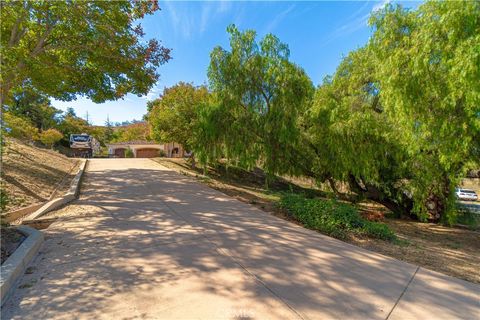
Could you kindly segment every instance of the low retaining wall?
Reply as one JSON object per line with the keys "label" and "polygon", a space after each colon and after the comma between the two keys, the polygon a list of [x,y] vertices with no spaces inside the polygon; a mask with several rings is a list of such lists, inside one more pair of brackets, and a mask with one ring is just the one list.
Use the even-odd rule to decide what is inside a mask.
{"label": "low retaining wall", "polygon": [[2,215],[2,220],[4,220],[9,223],[10,223],[26,215],[30,214],[35,211],[42,207],[45,203],[43,201],[42,203],[38,203],[16,210],[11,211],[6,213]]}
{"label": "low retaining wall", "polygon": [[49,212],[59,208],[75,199],[78,195],[80,190],[80,184],[87,164],[87,160],[83,160],[81,164],[78,172],[72,181],[69,191],[64,195],[62,197],[56,198],[46,203],[40,208],[28,216],[24,220],[21,224],[31,224],[33,219],[34,220],[38,218]]}
{"label": "low retaining wall", "polygon": [[34,258],[38,252],[42,243],[43,243],[44,237],[43,233],[28,226],[19,226],[15,228],[28,236],[15,251],[1,266],[0,292],[1,300],[1,305],[3,305],[15,287],[17,282],[21,278],[29,264]]}

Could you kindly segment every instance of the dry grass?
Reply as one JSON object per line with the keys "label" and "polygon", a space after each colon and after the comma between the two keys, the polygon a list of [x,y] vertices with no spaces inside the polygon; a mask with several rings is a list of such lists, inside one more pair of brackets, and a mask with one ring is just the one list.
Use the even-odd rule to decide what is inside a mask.
{"label": "dry grass", "polygon": [[400,240],[398,243],[394,244],[374,239],[354,239],[354,244],[379,253],[418,265],[436,271],[472,282],[480,283],[480,240],[480,233],[464,229],[452,228],[430,223],[422,223],[414,221],[410,221],[394,219],[385,219],[384,221],[397,235]]}
{"label": "dry grass", "polygon": [[[480,178],[470,178],[468,179],[463,179],[461,186],[461,187],[474,190],[480,197]],[[480,200],[480,199],[478,200],[479,202]]]}
{"label": "dry grass", "polygon": [[[385,218],[386,209],[375,203],[361,203],[358,207],[362,215],[370,220],[381,221],[387,224],[396,234],[399,240],[394,243],[376,239],[352,237],[348,241],[349,243],[401,260],[452,276],[473,282],[480,283],[480,240],[480,233],[476,231],[447,227],[435,224],[412,221]],[[186,175],[192,176],[211,187],[237,199],[255,206],[274,215],[295,223],[276,207],[275,202],[279,199],[279,195],[274,191],[289,190],[288,182],[284,181],[270,190],[264,189],[262,177],[259,173],[250,176],[246,173],[238,174],[232,174],[228,177],[222,175],[221,171],[210,168],[209,177],[204,176],[200,170],[192,170],[184,159],[173,159],[157,158],[156,161],[165,166]],[[308,181],[301,181],[301,186],[296,187],[300,190],[312,184]],[[322,194],[318,190],[313,191]],[[296,180],[287,179],[293,182]]]}
{"label": "dry grass", "polygon": [[54,191],[58,194],[64,193],[68,188],[71,180],[76,172],[75,168],[78,167],[78,161],[64,156],[55,151],[34,147],[13,139],[6,139],[6,145],[3,150],[1,180],[2,178],[2,192],[6,192],[9,200],[7,204],[6,211],[10,211],[31,205],[32,204],[47,201]]}

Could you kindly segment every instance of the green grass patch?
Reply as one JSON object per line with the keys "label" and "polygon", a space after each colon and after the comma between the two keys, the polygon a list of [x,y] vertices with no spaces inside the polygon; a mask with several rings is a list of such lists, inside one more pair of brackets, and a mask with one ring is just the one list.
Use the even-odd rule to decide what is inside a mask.
{"label": "green grass patch", "polygon": [[470,229],[472,230],[476,230],[480,229],[480,214],[471,211],[466,208],[461,207],[457,209],[456,223],[462,225],[466,226]]}
{"label": "green grass patch", "polygon": [[336,238],[343,239],[348,238],[348,234],[357,234],[390,241],[396,239],[394,232],[386,225],[381,223],[369,221],[363,218],[353,206],[333,200],[326,200],[318,198],[306,198],[304,195],[291,193],[284,193],[279,200],[279,206],[304,225],[305,227],[316,230]]}

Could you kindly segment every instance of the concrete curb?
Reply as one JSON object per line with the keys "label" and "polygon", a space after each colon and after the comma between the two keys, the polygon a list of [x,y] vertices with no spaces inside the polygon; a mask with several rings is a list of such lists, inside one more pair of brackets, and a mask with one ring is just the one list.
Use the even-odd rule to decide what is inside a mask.
{"label": "concrete curb", "polygon": [[44,202],[40,203],[36,203],[31,205],[27,207],[21,208],[17,210],[11,211],[6,213],[1,216],[5,221],[10,223],[26,215],[30,214],[34,212],[40,208],[46,203]]}
{"label": "concrete curb", "polygon": [[2,307],[15,287],[17,281],[21,278],[29,264],[37,254],[44,239],[43,233],[30,227],[24,226],[18,226],[17,229],[28,236],[9,258],[1,266],[0,293]]}
{"label": "concrete curb", "polygon": [[75,199],[78,195],[80,190],[80,183],[84,173],[86,166],[88,160],[84,160],[80,165],[78,172],[72,181],[69,191],[64,195],[62,197],[56,198],[46,203],[39,209],[34,212],[28,216],[22,222],[22,224],[29,224],[34,220],[49,212],[59,208]]}
{"label": "concrete curb", "polygon": [[[57,185],[56,187],[48,198],[48,199],[39,203],[35,203],[30,205],[27,207],[25,207],[7,212],[6,213],[2,213],[1,218],[6,221],[10,223],[15,221],[21,218],[29,215],[36,211],[43,206],[48,202],[54,199],[53,197],[57,192],[59,187],[64,184],[63,180],[66,178],[64,177]],[[66,175],[70,174],[73,170],[73,168],[72,168]],[[76,163],[74,166],[76,167]]]}

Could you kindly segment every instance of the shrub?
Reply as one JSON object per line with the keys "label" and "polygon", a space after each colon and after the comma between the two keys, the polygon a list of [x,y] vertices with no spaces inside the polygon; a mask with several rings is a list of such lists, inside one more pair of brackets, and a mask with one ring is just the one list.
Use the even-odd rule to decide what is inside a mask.
{"label": "shrub", "polygon": [[9,198],[7,192],[6,194],[6,190],[2,187],[1,189],[0,187],[0,209],[3,213],[4,212],[9,202]]}
{"label": "shrub", "polygon": [[63,134],[59,131],[55,129],[49,129],[42,132],[41,131],[40,137],[40,141],[47,146],[48,146],[52,148],[55,143],[59,141],[63,138]]}
{"label": "shrub", "polygon": [[375,238],[386,240],[394,240],[396,237],[394,233],[387,225],[377,222],[373,222],[366,220],[366,222],[363,228],[363,233],[370,237]]}
{"label": "shrub", "polygon": [[3,130],[6,134],[8,136],[22,140],[31,141],[38,139],[38,129],[32,125],[32,123],[26,119],[16,116],[6,111],[3,115],[2,132]]}
{"label": "shrub", "polygon": [[133,149],[127,148],[125,152],[125,157],[128,158],[133,158],[134,156],[134,154],[132,150]]}
{"label": "shrub", "polygon": [[373,238],[377,238],[385,240],[395,240],[395,235],[391,229],[386,225],[381,223],[369,221],[363,218],[353,206],[332,200],[325,200],[316,198],[308,199],[304,196],[299,194],[288,193],[282,195],[278,205],[284,209],[307,228],[313,229],[337,238],[343,239],[347,238],[349,233],[353,233],[365,235]]}

